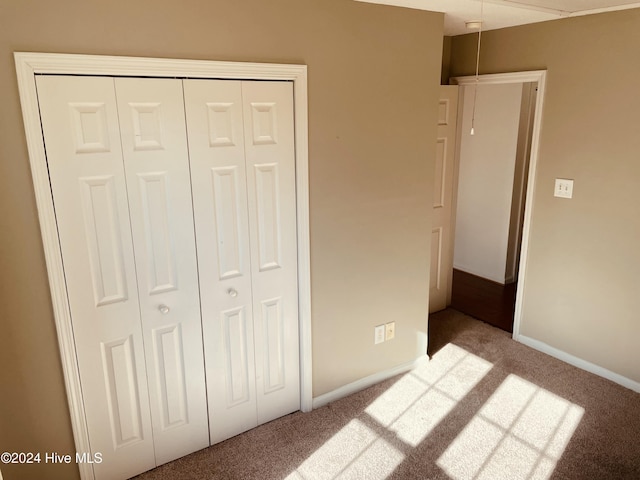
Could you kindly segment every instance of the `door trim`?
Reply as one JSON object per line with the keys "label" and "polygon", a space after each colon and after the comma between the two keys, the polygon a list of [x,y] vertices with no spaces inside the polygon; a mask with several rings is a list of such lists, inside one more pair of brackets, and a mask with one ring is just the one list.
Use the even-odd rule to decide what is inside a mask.
{"label": "door trim", "polygon": [[[527,190],[525,202],[525,208],[518,277],[518,284],[516,294],[516,300],[514,316],[513,339],[517,341],[521,340],[520,329],[523,312],[524,296],[526,276],[526,270],[529,254],[529,244],[531,232],[531,223],[533,212],[536,183],[536,174],[539,154],[540,136],[542,125],[543,107],[545,95],[546,79],[546,70],[529,71],[481,75],[477,78],[473,76],[456,77],[451,79],[451,83],[457,85],[490,84],[518,83],[537,82],[538,90],[536,101],[530,155],[530,162],[527,180]],[[457,147],[456,158],[456,166],[459,161],[459,152]],[[453,194],[457,196],[457,185]],[[457,142],[459,145],[459,133]]]}
{"label": "door trim", "polygon": [[[90,453],[90,449],[72,327],[56,221],[48,174],[43,136],[41,128],[35,80],[36,74],[52,74],[204,78],[250,80],[279,80],[292,81],[294,86],[295,144],[299,323],[301,410],[307,412],[312,410],[312,365],[309,217],[307,71],[307,65],[268,64],[172,59],[14,52],[24,125],[51,294],[56,327],[76,449],[81,453]],[[92,464],[78,465],[82,479],[94,479]]]}

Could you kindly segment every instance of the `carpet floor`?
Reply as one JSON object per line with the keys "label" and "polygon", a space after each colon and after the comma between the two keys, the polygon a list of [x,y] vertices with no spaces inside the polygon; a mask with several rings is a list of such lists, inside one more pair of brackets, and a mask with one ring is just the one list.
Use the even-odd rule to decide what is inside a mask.
{"label": "carpet floor", "polygon": [[238,479],[283,480],[350,479],[380,480],[385,479],[509,479],[640,479],[640,394],[572,366],[513,341],[507,333],[453,310],[449,309],[431,316],[429,326],[430,360],[419,364],[415,369],[306,414],[299,412],[284,417],[135,477],[139,480],[183,479],[188,480]]}

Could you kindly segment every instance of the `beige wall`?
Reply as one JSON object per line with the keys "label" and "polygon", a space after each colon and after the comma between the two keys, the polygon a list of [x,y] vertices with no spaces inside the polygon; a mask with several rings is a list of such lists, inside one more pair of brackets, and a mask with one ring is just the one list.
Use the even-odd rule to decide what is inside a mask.
{"label": "beige wall", "polygon": [[[501,284],[505,283],[512,198],[523,87],[523,83],[504,83],[506,84],[464,85],[459,87],[459,100],[462,114],[458,121],[459,128],[458,180],[453,264],[454,268]],[[471,135],[471,127],[475,109],[475,135]]]}
{"label": "beige wall", "polygon": [[[300,63],[309,65],[310,201],[314,361],[313,376],[315,397],[375,372],[404,363],[423,353],[427,322],[430,223],[437,99],[442,50],[442,15],[341,0],[220,0],[198,1],[135,0],[85,1],[1,0],[0,7],[0,133],[0,205],[4,206],[0,221],[0,295],[2,331],[0,353],[0,451],[74,452],[24,135],[12,55],[13,51],[31,51],[190,58],[258,62]],[[76,478],[76,466],[2,467],[6,478]],[[374,325],[396,320],[396,340],[373,347]]]}
{"label": "beige wall", "polygon": [[[640,61],[640,8],[620,12],[582,17],[488,32],[482,38],[481,73],[491,73],[543,69],[548,71],[536,189],[534,195],[530,251],[524,294],[524,307],[521,333],[635,381],[640,381],[640,294],[640,214],[640,116]],[[453,38],[451,75],[471,74],[475,66],[475,36]],[[575,179],[573,200],[553,198],[555,177]]]}

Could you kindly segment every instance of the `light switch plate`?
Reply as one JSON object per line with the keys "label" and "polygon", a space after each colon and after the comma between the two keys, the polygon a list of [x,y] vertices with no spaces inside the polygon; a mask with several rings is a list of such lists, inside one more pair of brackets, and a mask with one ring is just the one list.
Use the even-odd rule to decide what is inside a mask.
{"label": "light switch plate", "polygon": [[562,198],[572,198],[573,188],[573,179],[566,179],[556,178],[555,183],[554,196]]}

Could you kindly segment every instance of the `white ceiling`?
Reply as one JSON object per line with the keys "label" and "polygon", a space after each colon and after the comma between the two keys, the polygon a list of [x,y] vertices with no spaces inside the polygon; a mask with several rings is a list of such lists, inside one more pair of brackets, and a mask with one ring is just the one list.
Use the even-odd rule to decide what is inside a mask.
{"label": "white ceiling", "polygon": [[[489,30],[574,16],[579,16],[640,7],[640,1],[624,0],[484,0],[483,15],[484,21],[482,30]],[[391,5],[445,13],[444,34],[448,36],[458,35],[473,32],[465,27],[465,21],[480,21],[481,0],[356,0],[361,2]]]}

